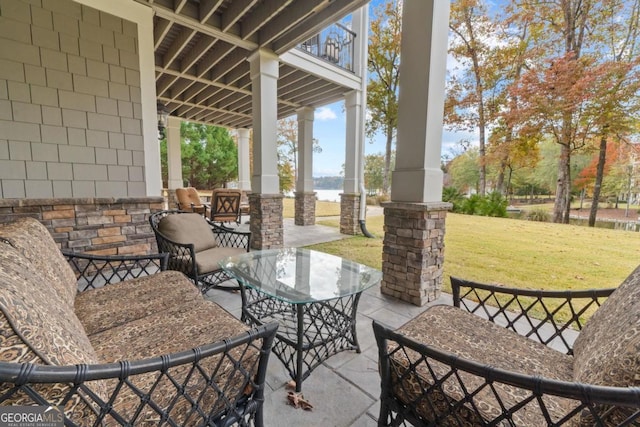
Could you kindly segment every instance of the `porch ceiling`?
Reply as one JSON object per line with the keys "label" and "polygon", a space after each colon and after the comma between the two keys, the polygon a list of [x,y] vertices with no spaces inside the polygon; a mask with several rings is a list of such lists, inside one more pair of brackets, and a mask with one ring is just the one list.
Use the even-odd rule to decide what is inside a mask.
{"label": "porch ceiling", "polygon": [[[236,128],[252,126],[251,84],[247,57],[259,47],[269,48],[278,54],[284,53],[368,2],[368,0],[135,0],[154,8],[154,29],[156,86],[159,101],[165,104],[173,116],[195,121]],[[289,116],[302,106],[322,105],[340,99],[345,91],[344,87],[295,67],[281,63],[278,85],[278,117]]]}

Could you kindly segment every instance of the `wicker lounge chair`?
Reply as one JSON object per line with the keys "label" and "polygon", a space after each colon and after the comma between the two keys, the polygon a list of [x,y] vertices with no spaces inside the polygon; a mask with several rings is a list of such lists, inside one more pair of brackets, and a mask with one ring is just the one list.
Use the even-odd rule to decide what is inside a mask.
{"label": "wicker lounge chair", "polygon": [[178,211],[161,211],[151,215],[149,220],[156,237],[159,251],[169,253],[168,269],[182,272],[186,275],[205,293],[212,288],[219,288],[233,290],[240,288],[236,286],[220,285],[229,279],[219,265],[219,261],[227,257],[249,251],[251,233],[231,230],[227,228],[208,223],[203,216],[195,213],[186,213]]}
{"label": "wicker lounge chair", "polygon": [[[453,278],[454,307],[442,305],[433,307],[395,331],[375,321],[373,326],[378,345],[382,388],[379,425],[452,426],[617,426],[640,425],[640,282],[640,266],[618,288],[587,291],[532,291],[480,284]],[[582,316],[599,308],[585,325]],[[570,317],[566,320],[559,315],[559,308]],[[530,315],[535,311],[542,321]]]}

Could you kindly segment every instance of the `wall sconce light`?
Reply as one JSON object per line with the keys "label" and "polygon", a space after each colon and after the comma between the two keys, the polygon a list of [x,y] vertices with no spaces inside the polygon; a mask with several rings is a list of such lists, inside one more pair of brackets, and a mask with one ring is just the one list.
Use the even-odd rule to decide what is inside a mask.
{"label": "wall sconce light", "polygon": [[165,105],[158,101],[157,104],[157,109],[158,131],[159,139],[164,139],[164,131],[167,125],[168,115],[169,117],[169,111]]}

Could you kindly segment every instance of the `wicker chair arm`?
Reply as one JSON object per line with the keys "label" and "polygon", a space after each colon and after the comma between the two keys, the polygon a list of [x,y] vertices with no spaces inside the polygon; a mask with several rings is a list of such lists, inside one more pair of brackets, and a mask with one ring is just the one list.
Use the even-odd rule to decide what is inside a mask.
{"label": "wicker chair arm", "polygon": [[[135,386],[135,378],[144,375],[156,375],[158,381],[163,378],[175,384],[171,391],[176,394],[176,399],[187,400],[193,404],[191,420],[199,419],[201,425],[230,425],[238,420],[254,416],[264,400],[264,391],[267,365],[278,324],[274,322],[254,328],[233,337],[189,350],[142,360],[116,362],[107,364],[91,365],[57,366],[0,362],[0,383],[13,383],[9,391],[0,395],[0,406],[16,396],[27,395],[37,405],[55,405],[42,393],[43,389],[39,384],[69,384],[65,396],[55,395],[56,399],[64,401],[80,398],[93,407],[97,420],[94,425],[100,425],[107,420],[123,425],[131,425],[131,420],[127,419],[112,406],[120,392],[129,389],[139,396],[141,401],[158,412],[158,418],[167,420],[167,425],[176,425],[176,421],[158,405],[154,403],[154,387],[149,393]],[[196,375],[202,375],[202,381],[210,391],[214,391],[220,395],[215,413],[204,413],[199,404],[205,390],[192,390],[179,385],[185,378],[175,377],[172,368],[187,366],[192,384]],[[215,372],[204,366],[206,360],[216,356],[233,361],[234,378],[242,377],[242,385],[235,389],[236,395],[226,395],[229,391],[228,379],[223,379],[219,387],[213,380],[220,365],[217,361],[209,366],[215,366]],[[118,380],[118,386],[109,388],[111,395],[104,397],[96,389],[96,384],[91,382],[105,379]],[[250,365],[256,369],[247,369],[242,360],[249,355],[248,347],[259,351],[259,359]],[[65,425],[75,426],[83,424],[83,420],[72,420],[65,418]],[[232,355],[230,351],[236,348],[243,350]],[[220,408],[220,403],[224,404],[224,408]],[[214,375],[210,380],[207,375]]]}
{"label": "wicker chair arm", "polygon": [[[423,372],[428,372],[431,385],[423,384],[425,393],[444,388],[447,381],[454,382],[465,395],[460,401],[471,401],[476,391],[484,388],[493,390],[492,399],[504,403],[500,397],[500,392],[496,385],[502,383],[528,391],[517,395],[522,399],[511,407],[505,407],[502,414],[489,421],[490,425],[513,425],[512,414],[528,402],[535,401],[544,407],[545,401],[542,396],[556,396],[571,400],[562,419],[556,425],[568,425],[574,415],[588,413],[594,420],[593,425],[608,425],[599,416],[606,416],[603,406],[611,410],[615,407],[632,408],[627,410],[628,420],[640,420],[640,387],[611,387],[562,381],[503,370],[455,355],[415,341],[408,337],[393,331],[390,327],[373,320],[373,328],[379,351],[379,366],[382,382],[382,391],[381,398],[384,404],[390,405],[396,411],[404,412],[403,417],[410,420],[416,417],[415,409],[398,402],[398,395],[412,395],[416,390],[401,392],[411,372],[400,372],[398,367],[390,363],[393,357],[408,361],[412,351],[416,352],[417,356],[412,357],[412,362],[403,368],[415,373],[417,369],[424,368]],[[460,409],[453,402],[449,402],[451,412],[440,413],[437,418],[442,421]],[[481,380],[469,389],[462,384],[469,381],[468,373]],[[431,424],[424,420],[419,420],[416,425],[439,425],[438,421]],[[445,371],[434,369],[434,363],[445,365]],[[473,405],[470,410],[477,410]]]}
{"label": "wicker chair arm", "polygon": [[233,247],[246,249],[248,253],[250,247],[251,237],[251,232],[245,231],[239,231],[219,225],[209,221],[209,223],[215,236],[216,240],[220,246],[227,247]]}
{"label": "wicker chair arm", "polygon": [[[602,303],[616,288],[610,288],[583,290],[536,290],[506,287],[479,283],[452,277],[451,282],[454,306],[464,309],[546,345],[550,344],[572,355],[571,344],[585,323],[590,311],[598,308]],[[553,328],[554,334],[542,333],[542,327]]]}
{"label": "wicker chair arm", "polygon": [[83,291],[118,282],[153,274],[167,269],[169,255],[165,253],[141,255],[95,255],[83,253],[76,253],[69,251],[63,250],[62,253],[72,267],[78,279],[79,291]]}

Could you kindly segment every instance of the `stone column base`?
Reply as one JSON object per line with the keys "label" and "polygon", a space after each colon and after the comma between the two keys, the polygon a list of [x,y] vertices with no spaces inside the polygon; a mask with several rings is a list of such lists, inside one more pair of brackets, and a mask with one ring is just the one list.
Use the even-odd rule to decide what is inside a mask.
{"label": "stone column base", "polygon": [[442,202],[426,203],[388,202],[381,204],[384,208],[384,222],[385,234],[383,243],[382,266],[383,278],[381,284],[381,293],[421,306],[438,298],[441,293],[443,278],[445,219],[447,211],[451,208],[451,204]]}
{"label": "stone column base", "polygon": [[178,209],[178,206],[176,194],[176,190],[174,189],[167,189],[167,194],[166,199],[167,209],[171,210],[176,209]]}
{"label": "stone column base", "polygon": [[316,192],[295,192],[295,213],[294,224],[300,226],[307,226],[315,224]]}
{"label": "stone column base", "polygon": [[355,235],[359,233],[359,222],[358,224],[360,209],[360,193],[340,193],[341,200],[340,223],[340,231],[342,234]]}
{"label": "stone column base", "polygon": [[262,250],[260,249],[282,248],[284,244],[283,209],[283,195],[279,194],[264,194],[252,193],[248,195],[250,208],[251,249]]}

